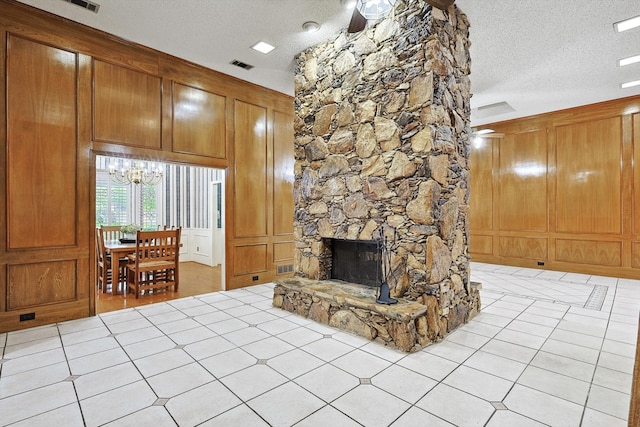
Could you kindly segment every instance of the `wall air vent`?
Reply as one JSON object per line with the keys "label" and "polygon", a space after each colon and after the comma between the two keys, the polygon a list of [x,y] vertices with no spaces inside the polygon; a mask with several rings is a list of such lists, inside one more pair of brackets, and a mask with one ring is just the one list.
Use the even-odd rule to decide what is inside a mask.
{"label": "wall air vent", "polygon": [[100,5],[87,0],[63,0],[65,1],[72,4],[76,5],[93,12],[97,14],[100,7]]}
{"label": "wall air vent", "polygon": [[277,275],[285,274],[289,273],[293,271],[293,265],[291,264],[287,265],[281,265],[277,266]]}
{"label": "wall air vent", "polygon": [[249,70],[255,67],[237,60],[234,60],[230,63],[233,65],[237,66],[246,70]]}

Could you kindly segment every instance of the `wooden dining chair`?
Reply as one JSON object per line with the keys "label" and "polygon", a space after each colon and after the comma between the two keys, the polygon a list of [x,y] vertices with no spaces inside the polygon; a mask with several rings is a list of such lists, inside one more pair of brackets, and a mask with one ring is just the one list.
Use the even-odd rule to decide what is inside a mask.
{"label": "wooden dining chair", "polygon": [[104,240],[108,241],[113,240],[117,240],[124,237],[124,233],[121,232],[121,226],[117,225],[113,225],[115,226],[102,226],[101,229],[103,232]]}
{"label": "wooden dining chair", "polygon": [[[106,249],[104,243],[105,239],[104,236],[105,234],[103,228],[96,228],[96,259],[97,265],[96,272],[98,289],[101,289],[104,294],[110,288],[112,293],[116,293],[120,282],[124,283],[125,277],[125,270],[127,263],[127,259],[120,259],[113,261],[110,256],[106,253]],[[114,274],[113,267],[115,263],[117,266],[117,273]]]}
{"label": "wooden dining chair", "polygon": [[169,289],[178,290],[179,280],[179,249],[180,229],[174,230],[146,231],[138,231],[136,238],[136,249],[134,254],[130,256],[127,266],[127,291],[132,291],[137,299],[143,293],[148,294],[152,291]]}

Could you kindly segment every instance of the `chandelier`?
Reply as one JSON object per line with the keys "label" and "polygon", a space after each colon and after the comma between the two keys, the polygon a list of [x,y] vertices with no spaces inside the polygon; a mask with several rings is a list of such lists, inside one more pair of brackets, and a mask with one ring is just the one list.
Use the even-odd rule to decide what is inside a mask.
{"label": "chandelier", "polygon": [[382,18],[388,14],[392,9],[396,1],[397,0],[358,0],[356,6],[356,7],[363,17],[369,20],[377,20]]}
{"label": "chandelier", "polygon": [[121,184],[133,184],[156,185],[161,181],[163,174],[163,165],[140,161],[135,161],[131,164],[127,159],[119,162],[117,160],[109,165],[109,173],[113,182]]}

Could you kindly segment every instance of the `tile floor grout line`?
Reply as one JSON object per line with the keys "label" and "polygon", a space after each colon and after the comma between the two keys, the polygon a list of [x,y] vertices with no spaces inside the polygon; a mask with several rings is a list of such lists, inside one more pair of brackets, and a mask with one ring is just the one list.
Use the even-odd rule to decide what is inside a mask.
{"label": "tile floor grout line", "polygon": [[[140,369],[131,356],[126,350],[122,344],[116,338],[118,334],[116,333],[113,339],[118,343],[119,347],[129,360],[134,369],[138,372],[149,389],[154,395],[156,400],[160,398],[157,393],[154,389],[149,382],[149,378],[140,371]],[[139,411],[135,411],[130,413],[124,414],[117,418],[108,421],[109,424],[119,419],[123,419]],[[163,405],[164,408],[173,421],[178,425],[175,419],[168,409]],[[127,384],[105,392],[101,393],[95,396],[109,392],[130,385]],[[166,334],[161,330],[152,322],[150,323],[166,337]],[[133,310],[135,311],[148,321],[148,319],[134,307]],[[78,403],[82,410],[81,401],[78,398]],[[109,329],[112,333],[114,332],[110,329]],[[86,421],[85,424],[86,427]]]}
{"label": "tile floor grout line", "polygon": [[[472,350],[471,352],[463,361],[459,362],[439,355],[440,354],[428,352],[432,357],[437,357],[448,361],[452,360],[455,366],[451,372],[450,372],[439,381],[435,381],[435,385],[422,395],[416,402],[416,403],[427,396],[433,389],[439,385],[443,384],[446,379],[461,366],[468,366],[463,364],[484,348],[491,342],[502,342],[509,343],[509,341],[504,341],[500,338],[496,338],[497,335],[506,330],[515,333],[528,333],[517,329],[512,328],[509,326],[516,326],[515,321],[522,322],[517,324],[519,328],[524,324],[546,328],[551,328],[551,332],[545,336],[541,336],[543,339],[541,344],[534,348],[513,343],[510,344],[534,350],[534,355],[525,365],[524,369],[514,381],[508,380],[512,382],[508,392],[506,392],[505,397],[509,395],[527,368],[534,365],[530,363],[538,354],[547,353],[561,357],[566,357],[574,361],[591,364],[590,362],[585,362],[584,360],[576,359],[570,356],[565,356],[561,354],[550,353],[542,348],[552,340],[560,342],[569,345],[575,345],[579,347],[590,348],[580,344],[575,344],[559,339],[552,338],[551,335],[556,331],[561,330],[570,333],[582,336],[595,337],[601,339],[595,364],[593,373],[592,373],[589,385],[589,392],[585,400],[580,416],[583,421],[587,410],[596,412],[608,417],[618,418],[595,409],[587,408],[587,404],[591,390],[596,384],[594,384],[595,374],[601,357],[604,352],[606,336],[612,326],[615,303],[618,296],[618,292],[616,292],[609,301],[605,303],[608,308],[607,312],[606,326],[603,331],[604,336],[600,337],[586,334],[582,332],[577,332],[570,329],[560,329],[561,322],[566,321],[585,323],[580,321],[581,317],[604,320],[596,316],[589,316],[576,310],[582,308],[575,304],[569,304],[562,302],[558,302],[555,304],[561,304],[563,307],[562,315],[560,319],[556,319],[555,326],[548,326],[548,324],[540,324],[521,319],[521,317],[529,308],[534,307],[537,301],[542,301],[539,298],[524,298],[520,295],[515,295],[513,296],[528,300],[533,299],[533,302],[517,310],[519,312],[514,316],[505,317],[508,321],[504,324],[499,326],[489,323],[479,322],[485,326],[498,329],[498,332],[488,337],[486,335],[477,333],[473,331],[468,331],[466,332],[481,338],[487,342],[478,347],[472,346],[454,341],[448,341],[449,343]],[[334,398],[331,402],[328,402],[307,389],[296,382],[296,379],[314,370],[319,369],[324,366],[331,366],[346,373],[347,375],[354,376],[354,374],[333,364],[337,360],[342,357],[355,352],[355,350],[360,350],[365,353],[382,361],[385,367],[379,372],[376,373],[371,377],[374,378],[384,372],[392,366],[396,365],[405,369],[409,369],[397,364],[402,360],[410,356],[406,355],[399,359],[394,361],[393,359],[389,360],[384,357],[374,353],[369,353],[366,349],[362,348],[367,344],[354,345],[354,342],[344,341],[334,337],[329,338],[330,339],[353,348],[347,352],[328,361],[321,359],[320,365],[311,370],[299,375],[296,377],[291,379],[285,376],[285,382],[271,389],[272,390],[277,388],[286,384],[292,384],[302,388],[317,398],[324,403],[322,407],[312,412],[305,415],[299,422],[307,418],[313,414],[323,409],[328,407],[332,408],[344,416],[359,424],[361,423],[335,407],[331,403],[346,395],[358,387],[357,385],[353,388],[351,388],[338,397]],[[277,355],[269,358],[270,360],[285,354],[298,350],[307,351],[301,348],[323,338],[318,338],[314,341],[306,343],[301,346],[297,344],[291,344],[284,339],[277,336],[287,332],[288,331],[274,332],[259,329],[267,335],[262,338],[252,342],[240,345],[236,345],[229,341],[227,339],[224,335],[219,334],[209,328],[212,325],[221,321],[205,324],[195,321],[194,326],[197,322],[198,325],[184,330],[163,332],[165,331],[159,327],[153,321],[149,320],[151,324],[161,335],[161,337],[168,338],[172,342],[177,345],[178,342],[176,337],[171,337],[173,335],[188,331],[202,327],[212,331],[215,335],[215,337],[220,337],[234,346],[226,351],[230,351],[233,349],[238,349],[252,356],[246,349],[246,346],[271,338],[276,338],[293,346],[291,349]],[[268,424],[267,419],[264,418],[255,410],[243,400],[229,389],[223,381],[222,381],[211,372],[210,373],[213,379],[219,381],[222,385],[226,387],[227,391],[238,398],[240,403],[224,412],[216,415],[208,420],[212,420],[226,412],[244,405],[261,419]],[[399,396],[394,396],[399,399],[400,399],[408,405],[409,407],[388,424],[392,424],[397,421],[413,408],[416,410],[425,411],[421,408]],[[265,311],[266,309],[252,306],[255,303],[243,302],[242,299],[246,299],[246,295],[241,294],[237,294],[229,297],[230,299],[234,299],[242,302],[246,305]],[[313,329],[308,327],[308,324],[301,324],[293,321],[297,326],[289,330],[306,330],[310,333],[316,334],[318,332]],[[474,394],[474,393],[459,389],[456,387],[445,383],[446,386],[478,399],[488,402],[488,400]],[[564,398],[556,396],[556,395],[520,384],[522,387],[531,389],[559,400],[570,401]],[[505,300],[511,296],[503,294],[495,299],[490,298],[491,303],[488,304],[484,307],[491,307],[495,302],[502,301],[508,302]],[[118,334],[113,334],[115,341],[119,347],[126,355],[129,360],[137,367],[129,354],[124,349],[124,345],[116,339]],[[231,316],[231,319],[247,323],[244,318],[252,314],[236,314]],[[183,307],[181,308],[177,305],[169,304],[172,308],[188,318],[187,314],[183,311],[191,307]],[[232,308],[222,309],[218,309],[213,303],[209,303],[202,301],[216,311],[220,311],[227,313],[225,310],[232,310]],[[204,359],[197,360],[195,356],[193,356],[183,349],[183,351],[201,367],[206,370],[203,365],[199,362]],[[374,382],[372,385],[383,392],[395,395],[392,391],[388,391],[383,388],[383,385],[378,385]],[[486,421],[485,424],[491,423],[490,421],[497,413],[498,411],[496,407]],[[108,325],[101,319],[103,325],[108,332],[110,332],[114,329]],[[3,345],[3,354],[6,352],[7,336],[5,333]],[[64,351],[65,357],[65,361],[70,371],[69,360],[65,347]],[[522,414],[519,415],[540,423],[538,419]],[[61,328],[57,325],[57,332],[59,335],[58,339],[62,340]],[[618,329],[615,330],[614,338],[622,338],[625,336],[618,334]],[[627,344],[625,340],[611,339],[609,340],[625,344]],[[628,310],[629,312],[633,311],[632,301],[631,299]],[[76,344],[80,344],[90,342],[96,338],[85,341],[81,341]],[[282,319],[286,320],[288,316],[284,316],[277,319],[271,319],[274,321]],[[538,368],[549,372],[557,374],[556,372],[543,368]],[[436,414],[426,411],[432,416],[439,418],[441,418]],[[251,398],[256,399],[269,391],[268,391]],[[268,365],[275,372],[279,372],[274,366]],[[185,345],[194,344],[203,340],[197,340]],[[157,395],[148,382],[146,382],[156,396]],[[485,372],[489,375],[499,378],[501,378],[488,372]],[[110,325],[115,325],[127,320],[123,320]],[[614,391],[617,391],[604,386],[598,386]],[[233,334],[233,331],[228,331],[225,335]],[[500,317],[499,315],[488,313],[491,316],[496,316]],[[594,312],[601,312],[605,310],[594,310]],[[172,419],[176,422],[176,419],[169,413]],[[75,404],[81,407],[78,400]],[[576,318],[571,318],[568,316],[579,316]],[[575,378],[563,374],[559,374],[571,378]],[[500,304],[498,304],[495,309],[499,309]],[[581,307],[588,311],[592,309]],[[442,341],[440,343],[445,342],[449,336]],[[148,321],[149,315],[144,316]],[[616,291],[620,290],[616,284]],[[261,301],[256,301],[256,304],[263,302]],[[549,319],[555,319],[554,317],[549,317]],[[421,371],[416,373],[422,375]],[[77,400],[77,389],[75,389]],[[0,335],[1,340],[4,335]],[[148,380],[143,375],[143,379]],[[334,333],[330,335],[336,335],[335,331]],[[579,379],[575,379],[578,381],[583,381]],[[514,411],[511,411],[515,414],[518,414]],[[623,324],[626,322],[618,322]],[[126,331],[130,333],[134,331]],[[439,343],[435,343],[434,345],[438,345]],[[156,374],[161,376],[161,373]],[[541,309],[544,306],[540,306]],[[503,308],[506,310],[509,308]],[[248,323],[254,323],[249,321]],[[484,372],[481,369],[480,372]],[[242,369],[247,369],[246,367]],[[620,372],[625,372],[621,370]],[[128,415],[123,415],[123,417]]]}
{"label": "tile floor grout line", "polygon": [[[536,353],[527,364],[525,368],[515,381],[514,381],[510,390],[505,396],[507,396],[515,386],[526,370],[528,368],[532,366],[537,367],[531,364],[537,355],[544,351],[542,349],[549,339],[552,339],[551,336],[555,330],[559,329],[558,327],[567,314],[571,309],[571,305],[565,312],[560,320],[553,329],[546,339],[545,337],[545,342],[541,345],[539,349],[535,349]],[[585,398],[584,405],[582,405],[581,412],[580,424],[582,424],[587,407],[590,391],[592,387],[594,378],[595,378],[595,373],[597,369],[598,364],[597,363],[602,352],[602,347],[603,347],[607,329],[605,329],[605,334],[602,338],[601,346],[598,353],[598,359],[594,365],[594,368],[590,383],[589,384],[589,389]],[[552,395],[544,391],[533,388],[523,384],[519,385],[522,387],[530,388],[537,391],[575,404],[575,402],[570,401],[562,397]],[[550,371],[544,368],[539,368],[551,372],[555,373],[554,371]],[[502,329],[506,329],[511,322]],[[527,416],[524,414],[520,414],[518,415]],[[611,314],[610,312],[609,317],[610,319]],[[570,376],[566,377],[574,378]]]}
{"label": "tile floor grout line", "polygon": [[[599,364],[600,358],[602,354],[608,330],[611,320],[611,316],[613,312],[613,306],[612,306],[607,319],[607,326],[605,329],[601,344],[597,356],[594,370],[592,374],[588,389],[584,407],[583,406],[582,416],[580,422],[582,423],[584,419],[587,409],[590,409],[594,411],[601,412],[601,411],[594,409],[588,407],[589,398],[591,395],[597,370]],[[614,301],[617,294],[618,288],[617,283],[614,290]],[[611,416],[611,414],[606,414]]]}
{"label": "tile floor grout line", "polygon": [[[298,378],[314,370],[318,369],[323,366],[330,364],[330,361],[325,361],[321,358],[322,363],[321,365],[294,378],[289,378],[283,375],[267,363],[265,364],[268,368],[272,370],[278,374],[283,376],[286,380],[285,382],[274,387],[270,389],[266,390],[259,394],[246,401],[236,394],[224,383],[223,379],[228,377],[249,367],[246,367],[237,371],[228,374],[222,377],[218,377],[208,370],[214,377],[218,381],[233,394],[240,400],[241,404],[235,406],[245,405],[268,424],[270,424],[247,403],[250,401],[266,394],[288,383],[296,384],[295,385],[302,388],[312,395],[317,398],[325,404],[315,412],[320,410],[330,404],[330,402],[328,402],[319,396],[315,395],[312,391],[307,389],[296,382],[295,383],[295,378]],[[241,346],[235,346],[235,348],[243,351],[252,357],[256,358],[243,347],[250,344],[271,338],[271,337],[279,339],[288,344],[292,345],[274,335],[267,332],[270,336]],[[293,348],[289,350],[284,353],[277,355],[279,356],[298,349],[306,352],[305,350],[297,346],[293,346]],[[298,325],[296,329],[305,328],[305,325]],[[350,389],[344,392],[343,395],[347,393],[353,389]],[[340,397],[341,396],[334,398],[333,402]],[[221,415],[222,414],[218,414],[211,419]],[[333,365],[330,365],[338,369],[341,369]],[[308,414],[305,418],[312,415],[313,414]],[[269,360],[278,356],[275,356],[268,359]],[[237,317],[233,316],[233,318],[238,319]],[[231,331],[228,333],[232,333],[235,331]],[[347,374],[352,375],[352,374],[347,372]],[[223,338],[225,336],[219,335]],[[355,347],[352,351],[357,349]],[[307,352],[307,354],[313,355]],[[207,368],[201,365],[205,369]],[[300,419],[297,423],[301,421]],[[234,408],[228,409],[230,410]],[[343,414],[347,416],[349,415]]]}
{"label": "tile floor grout line", "polygon": [[[264,418],[255,412],[251,406],[247,405],[247,402],[239,396],[232,390],[223,381],[212,372],[211,372],[204,366],[200,362],[200,360],[195,359],[191,354],[186,351],[184,351],[197,365],[201,367],[209,373],[213,378],[213,380],[205,384],[209,384],[217,381],[219,383],[233,395],[238,399],[240,403],[229,409],[223,412],[224,413],[243,405],[247,406],[248,408],[266,422],[268,423]],[[148,377],[142,374],[135,362],[129,355],[124,348],[122,348],[130,359],[132,363],[141,375],[147,384],[150,389],[156,396],[156,398],[160,398],[157,393],[149,382],[148,379],[161,374],[177,369],[181,367],[175,367],[167,371],[164,371],[155,375]],[[167,338],[173,342],[177,345],[180,345],[163,331],[160,329],[152,322],[153,325]],[[173,415],[164,404],[163,406],[169,415],[176,424],[180,425]],[[180,395],[187,393],[194,389],[184,390],[183,392],[171,397],[174,398]],[[219,337],[229,342],[233,345],[233,343],[229,341],[222,335],[216,333],[216,337]],[[222,413],[216,415],[208,420],[204,420],[201,424],[210,420],[222,414]],[[246,352],[246,350],[242,349],[241,346],[234,346],[240,349]],[[131,414],[127,414],[120,418],[123,418]],[[271,389],[264,392],[263,394],[271,390]],[[165,352],[171,350],[171,349],[163,351]],[[228,333],[232,333],[235,331],[231,331]],[[146,357],[153,356],[151,355],[145,356]],[[209,328],[205,325],[200,325],[203,326]],[[158,353],[153,354],[159,354],[163,352]],[[180,309],[177,310],[182,312]],[[236,317],[231,316],[235,319]],[[274,389],[278,387],[277,385]],[[113,420],[109,422],[116,421]],[[204,384],[199,386],[206,385]],[[141,313],[144,316],[145,315]]]}

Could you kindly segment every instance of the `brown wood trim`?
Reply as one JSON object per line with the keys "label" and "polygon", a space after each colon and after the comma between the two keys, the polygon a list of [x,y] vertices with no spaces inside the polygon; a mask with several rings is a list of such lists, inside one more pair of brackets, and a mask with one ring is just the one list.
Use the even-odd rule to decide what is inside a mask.
{"label": "brown wood trim", "polygon": [[636,354],[631,395],[631,400],[628,424],[629,427],[640,427],[640,327],[638,330],[638,337],[636,349]]}

